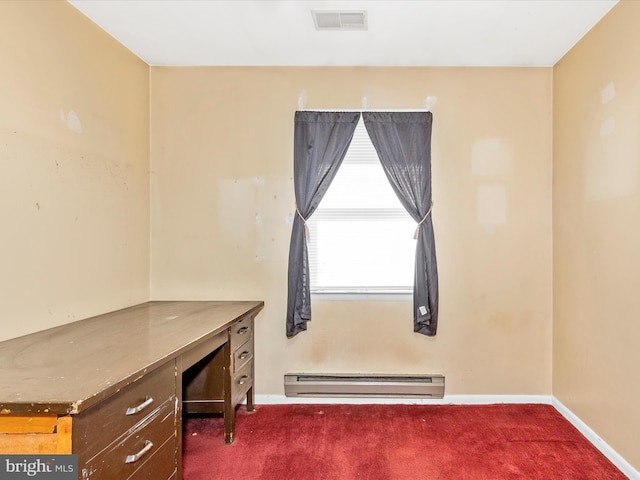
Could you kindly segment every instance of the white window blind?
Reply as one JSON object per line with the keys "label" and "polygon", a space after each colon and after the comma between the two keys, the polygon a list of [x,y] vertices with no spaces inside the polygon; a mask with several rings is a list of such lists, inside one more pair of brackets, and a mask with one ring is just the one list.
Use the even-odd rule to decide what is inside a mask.
{"label": "white window blind", "polygon": [[412,291],[415,259],[415,241],[413,237],[416,225],[400,203],[388,181],[361,119],[357,126],[347,154],[331,185],[316,211],[309,220],[310,241],[308,245],[312,292],[341,293],[391,293]]}

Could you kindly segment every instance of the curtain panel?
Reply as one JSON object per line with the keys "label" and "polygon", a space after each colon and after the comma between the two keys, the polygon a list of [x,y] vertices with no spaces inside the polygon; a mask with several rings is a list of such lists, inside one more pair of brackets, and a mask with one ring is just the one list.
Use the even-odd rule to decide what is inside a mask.
{"label": "curtain panel", "polygon": [[414,331],[423,334],[431,336],[436,334],[438,317],[438,281],[434,234],[431,216],[432,199],[431,176],[431,144],[432,114],[428,112],[363,112],[363,121],[381,162],[386,175],[400,201],[411,217],[418,223],[416,234],[417,239],[413,298],[414,310]]}
{"label": "curtain panel", "polygon": [[311,318],[309,264],[307,246],[307,233],[306,222],[316,209],[334,177],[345,156],[360,116],[360,112],[327,112],[299,111],[295,113],[294,132],[294,181],[296,212],[293,223],[289,255],[288,278],[288,294],[286,324],[286,335],[290,338],[307,329],[307,323]]}

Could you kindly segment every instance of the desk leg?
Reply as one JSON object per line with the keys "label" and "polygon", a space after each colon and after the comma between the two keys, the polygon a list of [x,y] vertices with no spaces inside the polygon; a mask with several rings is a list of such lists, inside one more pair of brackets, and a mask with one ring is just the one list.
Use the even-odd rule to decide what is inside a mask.
{"label": "desk leg", "polygon": [[176,416],[175,432],[176,438],[176,474],[169,480],[182,480],[182,475],[183,425],[183,372],[182,357],[178,357],[175,364],[176,386],[175,394],[176,396],[176,404],[175,408]]}
{"label": "desk leg", "polygon": [[253,390],[253,386],[247,390],[247,412],[253,412],[255,411],[254,400]]}
{"label": "desk leg", "polygon": [[232,379],[233,374],[232,365],[232,354],[230,342],[228,341],[223,348],[224,356],[223,379],[224,389],[223,397],[224,399],[223,410],[225,429],[225,444],[231,444],[234,439],[235,413],[235,406],[232,402],[233,398]]}
{"label": "desk leg", "polygon": [[225,404],[224,409],[225,437],[225,443],[229,444],[233,443],[234,437],[235,416],[235,412],[233,406],[229,404]]}

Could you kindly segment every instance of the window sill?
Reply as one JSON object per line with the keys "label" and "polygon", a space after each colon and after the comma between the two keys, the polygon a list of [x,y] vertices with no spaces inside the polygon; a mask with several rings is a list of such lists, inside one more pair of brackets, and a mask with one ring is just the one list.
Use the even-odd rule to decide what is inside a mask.
{"label": "window sill", "polygon": [[396,292],[391,291],[387,292],[365,291],[360,292],[356,291],[343,292],[337,291],[311,291],[311,301],[411,301],[413,298],[413,293],[408,291]]}

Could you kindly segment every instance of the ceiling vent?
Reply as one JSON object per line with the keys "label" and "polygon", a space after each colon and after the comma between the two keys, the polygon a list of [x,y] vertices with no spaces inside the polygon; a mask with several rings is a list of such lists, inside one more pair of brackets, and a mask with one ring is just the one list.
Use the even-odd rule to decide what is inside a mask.
{"label": "ceiling vent", "polygon": [[357,11],[324,11],[315,10],[311,11],[315,24],[316,30],[323,31],[340,31],[367,30],[367,13],[365,10]]}

